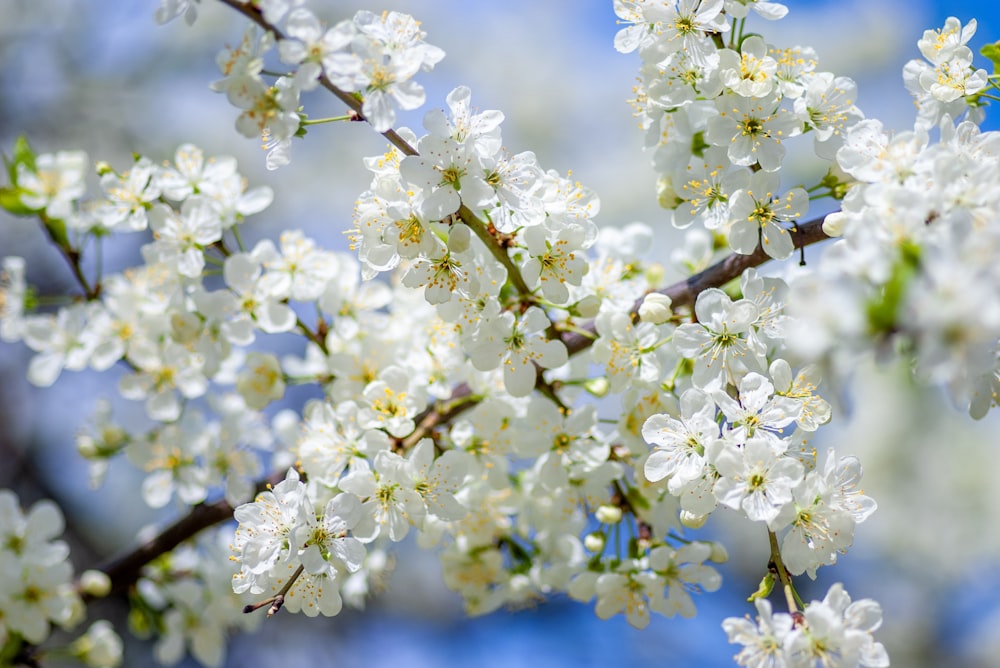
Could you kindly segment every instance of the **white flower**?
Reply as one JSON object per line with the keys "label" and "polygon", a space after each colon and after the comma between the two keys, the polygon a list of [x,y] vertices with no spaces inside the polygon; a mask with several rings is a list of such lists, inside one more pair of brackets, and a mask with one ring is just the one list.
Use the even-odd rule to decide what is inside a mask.
{"label": "white flower", "polygon": [[88,164],[87,153],[80,151],[61,151],[54,154],[43,154],[36,157],[34,171],[24,163],[18,163],[15,181],[19,191],[19,198],[22,204],[31,209],[44,210],[47,217],[55,219],[66,219],[72,214],[74,202],[82,197],[86,191],[85,177]]}
{"label": "white flower", "polygon": [[595,612],[600,619],[608,619],[616,614],[624,612],[627,622],[635,628],[641,629],[646,627],[650,620],[651,603],[663,598],[664,578],[648,570],[637,560],[624,560],[613,572],[599,575],[593,587],[597,598]]}
{"label": "white flower", "polygon": [[423,520],[424,506],[419,495],[409,482],[406,460],[391,451],[384,450],[375,454],[374,469],[364,459],[353,463],[350,472],[341,479],[337,486],[362,500],[361,511],[362,515],[352,533],[360,540],[370,542],[384,533],[393,542],[401,541],[408,533],[411,525]]}
{"label": "white flower", "polygon": [[174,157],[174,165],[161,168],[157,176],[160,187],[164,196],[175,201],[181,201],[194,194],[204,194],[207,189],[213,188],[216,183],[236,173],[237,167],[236,159],[230,156],[223,156],[206,159],[201,149],[194,144],[186,143],[177,148]]}
{"label": "white flower", "polygon": [[503,366],[505,388],[514,396],[528,396],[534,387],[537,375],[535,363],[544,368],[556,368],[566,363],[568,355],[565,345],[560,341],[547,340],[543,335],[551,323],[540,308],[531,305],[518,319],[511,311],[505,311],[481,324],[480,329],[468,351],[473,366],[482,371],[487,371]]}
{"label": "white flower", "polygon": [[80,660],[87,666],[91,668],[116,668],[121,665],[123,656],[123,643],[110,622],[102,619],[95,622],[89,627],[86,633],[75,640],[69,645],[69,650],[72,655]]}
{"label": "white flower", "polygon": [[673,222],[674,226],[680,229],[687,228],[693,221],[698,220],[709,230],[724,228],[732,219],[730,212],[730,202],[733,194],[746,188],[749,183],[749,172],[744,168],[733,168],[730,162],[717,147],[706,151],[705,161],[692,160],[681,176],[679,173],[673,177],[677,196],[681,200],[674,209]]}
{"label": "white flower", "polygon": [[0,567],[6,575],[0,581],[0,600],[7,599],[11,604],[5,607],[3,620],[8,630],[22,635],[29,642],[40,645],[50,634],[50,621],[63,626],[69,626],[73,620],[74,610],[82,606],[78,596],[71,587],[72,567],[68,561],[61,561],[49,564],[15,560],[9,553],[0,552]]}
{"label": "white flower", "polygon": [[461,519],[467,514],[467,510],[455,497],[469,469],[469,455],[463,451],[450,450],[435,458],[434,444],[431,439],[425,438],[418,442],[409,455],[407,463],[407,472],[411,476],[410,483],[422,499],[429,513],[445,521],[453,521]]}
{"label": "white flower", "polygon": [[768,55],[768,47],[759,35],[751,35],[741,42],[739,52],[728,49],[724,49],[719,52],[719,62],[718,66],[722,83],[733,92],[744,97],[763,97],[769,95],[776,85],[777,61]]}
{"label": "white flower", "polygon": [[957,17],[951,16],[946,19],[945,24],[941,29],[934,30],[930,29],[925,31],[917,44],[922,55],[933,64],[938,65],[950,59],[968,43],[975,34],[977,27],[977,21],[973,18],[963,27]]}
{"label": "white flower", "polygon": [[663,364],[658,354],[657,344],[661,342],[662,337],[658,327],[648,322],[632,323],[632,314],[607,308],[599,312],[594,322],[599,337],[590,351],[595,362],[604,365],[612,392],[620,392],[633,383],[654,383],[658,381]]}
{"label": "white flower", "polygon": [[449,137],[443,138],[433,135],[427,135],[416,145],[420,155],[406,156],[400,164],[400,174],[404,180],[425,190],[425,197],[417,206],[419,215],[428,220],[440,220],[457,211],[462,203],[474,210],[491,204],[495,198],[494,191],[485,180],[486,174],[481,165],[478,155],[470,143],[460,143]]}
{"label": "white flower", "polygon": [[291,12],[285,22],[285,32],[288,38],[280,41],[278,46],[282,62],[300,65],[296,76],[302,90],[311,90],[317,85],[320,74],[325,70],[336,72],[347,55],[346,50],[355,34],[355,27],[351,21],[345,20],[325,31],[319,19],[310,11],[304,8],[298,8]]}
{"label": "white flower", "polygon": [[765,598],[758,598],[754,600],[757,611],[757,624],[753,623],[749,618],[727,618],[722,625],[730,642],[744,646],[734,658],[738,665],[759,668],[769,667],[776,668],[788,668],[789,664],[783,647],[785,639],[793,629],[793,621],[792,616],[784,613],[773,614],[770,601]]}
{"label": "white flower", "polygon": [[813,578],[819,566],[835,563],[839,551],[846,550],[852,543],[856,523],[852,513],[832,503],[832,491],[828,478],[815,471],[810,471],[795,488],[793,502],[785,505],[769,524],[772,531],[791,525],[781,542],[781,554],[786,567],[795,576],[807,571]]}
{"label": "white flower", "polygon": [[359,409],[355,402],[349,400],[337,403],[335,407],[328,402],[314,402],[307,406],[302,427],[301,437],[297,444],[296,454],[303,471],[313,480],[332,487],[337,484],[343,472],[354,459],[362,456],[372,458],[381,450],[387,450],[390,446],[389,435],[380,429],[362,429],[358,424],[357,416]]}
{"label": "white flower", "polygon": [[423,41],[425,34],[411,16],[395,11],[378,14],[365,10],[355,13],[354,23],[359,33],[352,40],[351,49],[355,57],[352,62],[345,59],[324,63],[327,72],[334,84],[349,91],[363,92],[364,100],[362,114],[377,132],[386,132],[395,122],[395,105],[407,110],[417,108],[424,103],[425,93],[422,87],[411,79],[420,69],[429,70],[443,58],[444,51]]}
{"label": "white flower", "polygon": [[797,419],[801,409],[800,404],[788,398],[775,395],[774,386],[767,378],[757,372],[749,372],[740,380],[738,401],[733,399],[725,390],[716,389],[711,392],[715,402],[726,417],[727,429],[723,435],[726,439],[738,444],[743,443],[750,439],[760,438],[771,444],[777,454],[784,453],[786,445],[781,438],[781,431]]}
{"label": "white flower", "polygon": [[282,299],[288,298],[301,301],[312,301],[318,299],[323,293],[340,268],[335,255],[316,246],[316,242],[306,236],[299,230],[289,230],[281,233],[279,240],[281,249],[280,254],[270,240],[263,240],[257,244],[252,252],[253,258],[261,263],[267,271],[260,281],[260,289],[275,298]]}
{"label": "white flower", "polygon": [[417,387],[409,372],[402,367],[393,365],[386,368],[379,374],[377,379],[366,385],[359,402],[361,409],[358,417],[360,426],[365,429],[383,428],[392,436],[399,438],[407,436],[415,428],[414,417],[426,407],[426,398],[424,392]]}
{"label": "white flower", "polygon": [[783,648],[792,666],[828,665],[846,668],[856,666],[868,668],[884,668],[890,666],[888,655],[881,643],[875,642],[871,634],[880,627],[882,619],[881,607],[873,599],[864,599],[852,603],[842,584],[834,583],[822,601],[812,601],[803,612],[804,622],[796,626],[784,637]]}
{"label": "white flower", "polygon": [[671,618],[676,614],[689,618],[694,616],[696,612],[691,595],[692,591],[716,591],[722,585],[722,578],[714,568],[703,563],[711,557],[712,549],[709,543],[695,541],[675,549],[669,546],[661,546],[649,551],[649,569],[664,577],[667,587],[667,596],[651,597],[651,608]]}
{"label": "white flower", "polygon": [[298,556],[295,550],[290,549],[289,540],[295,530],[309,522],[314,516],[310,502],[305,493],[306,489],[294,469],[289,469],[285,479],[269,491],[261,492],[254,501],[237,507],[234,512],[234,517],[239,524],[233,544],[233,548],[240,563],[240,572],[233,577],[233,588],[236,593],[250,592],[256,594],[263,594],[268,572],[281,562],[286,562]]}
{"label": "white flower", "polygon": [[284,396],[285,384],[280,364],[275,356],[271,354],[253,352],[248,354],[244,367],[237,377],[236,389],[249,407],[257,410],[261,410],[273,401],[278,401]]}
{"label": "white flower", "polygon": [[530,288],[539,287],[542,296],[554,304],[565,304],[569,299],[569,285],[579,286],[589,267],[587,260],[582,251],[587,245],[587,231],[583,226],[570,224],[559,228],[553,233],[544,225],[530,227],[524,233],[524,239],[528,249],[529,256],[522,268],[522,275]]}
{"label": "white flower", "polygon": [[715,419],[716,415],[716,404],[707,394],[693,387],[682,394],[680,401],[681,419],[663,414],[652,415],[644,423],[642,429],[643,439],[655,448],[644,464],[644,474],[648,480],[654,482],[667,478],[669,491],[676,496],[687,483],[692,482],[704,476],[706,463],[705,456],[706,446],[720,436],[719,426]]}
{"label": "white flower", "polygon": [[808,81],[804,95],[794,101],[794,113],[803,123],[815,133],[815,145],[817,153],[820,157],[833,160],[837,149],[843,144],[847,128],[864,118],[863,114],[854,104],[857,97],[857,86],[853,80],[847,77],[835,77],[832,73],[820,72],[813,75]]}
{"label": "white flower", "polygon": [[270,292],[267,285],[262,282],[262,268],[260,259],[250,254],[236,253],[227,257],[223,267],[225,282],[237,297],[238,315],[226,323],[227,334],[234,343],[245,345],[254,342],[254,326],[267,333],[287,332],[296,326],[296,313],[283,301],[281,297]]}
{"label": "white flower", "polygon": [[708,141],[715,146],[726,147],[728,156],[733,164],[743,166],[758,164],[766,173],[779,170],[786,151],[783,142],[801,132],[801,124],[793,115],[779,108],[777,99],[774,94],[763,98],[748,98],[728,93],[717,99],[718,115],[709,119],[707,137]]}
{"label": "white flower", "polygon": [[133,439],[128,443],[126,452],[130,460],[148,473],[142,484],[142,499],[152,508],[163,508],[175,493],[181,502],[191,505],[204,501],[207,496],[208,473],[201,461],[208,444],[209,437],[196,413],[187,412],[181,421],[171,423],[150,432],[146,437]]}
{"label": "white flower", "polygon": [[65,524],[63,516],[58,506],[50,500],[37,501],[31,508],[27,514],[23,513],[17,497],[11,490],[0,490],[0,553],[6,553],[23,563],[51,564],[63,561],[69,556],[69,548],[66,543],[60,540],[53,540],[64,532]]}
{"label": "white flower", "polygon": [[713,460],[715,468],[722,477],[715,483],[714,494],[720,503],[734,509],[742,509],[752,521],[770,522],[776,518],[783,507],[792,501],[792,488],[802,479],[803,467],[799,461],[776,454],[769,440],[755,438],[746,441],[741,447],[727,441]]}
{"label": "white flower", "polygon": [[775,196],[779,180],[777,174],[760,170],[752,175],[746,188],[733,193],[730,205],[730,217],[733,222],[729,232],[729,243],[731,248],[741,254],[752,254],[759,244],[768,256],[777,259],[788,258],[794,250],[794,244],[790,230],[784,225],[793,223],[802,218],[808,210],[809,203],[807,191],[800,187],[794,188],[780,197]]}
{"label": "white flower", "polygon": [[143,255],[149,263],[162,262],[186,277],[193,278],[200,276],[205,264],[204,250],[222,238],[222,224],[216,209],[208,199],[193,196],[185,200],[179,213],[164,204],[155,204],[149,214],[149,225],[153,232],[155,241],[143,247]]}
{"label": "white flower", "polygon": [[698,322],[681,325],[674,332],[673,343],[679,353],[695,360],[693,379],[695,386],[706,389],[717,385],[736,384],[745,373],[752,370],[762,370],[765,352],[761,343],[747,336],[753,323],[757,320],[759,314],[756,306],[748,300],[743,299],[735,302],[722,290],[711,288],[700,292],[694,306]]}
{"label": "white flower", "polygon": [[361,503],[357,497],[349,493],[340,493],[328,502],[321,516],[309,524],[297,527],[292,536],[292,543],[300,547],[299,558],[306,571],[312,575],[325,574],[331,578],[335,578],[339,569],[343,568],[350,572],[354,572],[360,569],[365,556],[365,548],[357,539],[347,534],[362,518]]}
{"label": "white flower", "polygon": [[111,229],[125,231],[138,231],[146,229],[148,223],[147,212],[150,206],[161,195],[161,188],[156,177],[157,168],[148,158],[139,157],[128,171],[118,174],[110,170],[101,176],[101,183],[108,200],[100,204],[94,212],[103,226]]}
{"label": "white flower", "polygon": [[26,345],[37,353],[31,360],[28,370],[28,380],[39,387],[47,387],[53,384],[63,369],[77,371],[85,368],[98,342],[89,326],[101,309],[101,304],[92,302],[87,304],[76,304],[60,309],[56,316],[46,315],[33,315],[25,317],[22,335]]}

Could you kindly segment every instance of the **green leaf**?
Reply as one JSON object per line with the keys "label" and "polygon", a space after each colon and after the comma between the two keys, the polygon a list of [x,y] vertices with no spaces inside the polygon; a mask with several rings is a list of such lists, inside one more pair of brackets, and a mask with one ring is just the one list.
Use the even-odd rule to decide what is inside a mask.
{"label": "green leaf", "polygon": [[70,248],[66,224],[62,219],[56,219],[43,217],[43,221],[51,239],[60,247],[66,249]]}
{"label": "green leaf", "polygon": [[31,216],[35,214],[36,210],[29,208],[22,203],[20,198],[22,190],[14,186],[9,186],[5,187],[0,187],[0,208],[16,216]]}
{"label": "green leaf", "polygon": [[994,64],[994,73],[1000,72],[1000,40],[999,42],[984,45],[980,50],[980,53]]}
{"label": "green leaf", "polygon": [[11,184],[16,184],[17,168],[18,164],[24,164],[26,168],[33,172],[36,171],[35,155],[28,143],[27,138],[20,134],[15,142],[12,161],[7,164]]}
{"label": "green leaf", "polygon": [[910,282],[917,272],[920,264],[920,248],[913,243],[905,243],[900,249],[900,256],[893,266],[889,278],[878,295],[868,302],[867,309],[869,331],[875,335],[890,334],[896,330],[896,322]]}
{"label": "green leaf", "polygon": [[769,596],[773,589],[775,578],[773,572],[768,572],[761,581],[756,591],[749,596],[747,600],[750,602]]}

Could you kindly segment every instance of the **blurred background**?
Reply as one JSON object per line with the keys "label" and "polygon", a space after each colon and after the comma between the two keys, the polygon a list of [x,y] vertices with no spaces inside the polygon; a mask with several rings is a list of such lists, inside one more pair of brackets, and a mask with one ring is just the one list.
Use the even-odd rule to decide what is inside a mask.
{"label": "blurred background", "polygon": [[[312,127],[306,141],[295,141],[291,166],[267,173],[258,141],[245,139],[233,129],[236,112],[207,85],[219,77],[214,58],[222,46],[239,42],[244,24],[232,10],[206,0],[194,28],[177,21],[160,27],[152,20],[157,1],[1,0],[0,5],[0,150],[9,155],[15,136],[25,133],[37,153],[73,148],[125,170],[134,151],[158,160],[170,159],[179,143],[195,142],[209,155],[235,155],[251,185],[268,184],[276,191],[275,205],[243,227],[247,243],[298,227],[332,248],[344,249],[354,199],[369,183],[359,158],[383,152],[385,142],[362,123]],[[855,548],[836,567],[823,570],[814,586],[803,583],[803,597],[821,597],[831,582],[844,581],[854,598],[873,597],[885,608],[885,624],[878,634],[897,666],[1000,667],[1000,446],[995,416],[975,424],[936,393],[912,390],[900,368],[858,369],[854,392],[835,398],[838,412],[815,443],[863,458],[866,490],[881,507],[857,532]],[[440,106],[453,86],[470,85],[475,107],[504,111],[504,143],[511,152],[534,149],[543,167],[567,171],[601,195],[600,224],[619,227],[640,220],[657,229],[657,252],[666,255],[679,238],[655,204],[655,180],[628,104],[639,61],[612,48],[616,25],[611,0],[508,0],[504,2],[315,0],[308,5],[331,24],[360,8],[405,10],[421,20],[429,40],[449,54],[433,72],[418,77],[428,90],[428,105],[399,122],[419,130],[425,108]],[[374,600],[367,611],[311,620],[281,614],[252,636],[232,639],[226,665],[306,664],[349,666],[535,665],[552,666],[627,665],[660,661],[675,666],[729,666],[734,653],[719,625],[724,617],[752,612],[745,600],[766,565],[766,536],[717,515],[698,536],[723,539],[732,556],[722,591],[696,598],[699,614],[691,620],[657,618],[642,632],[631,629],[621,617],[601,623],[589,607],[560,598],[531,609],[465,619],[457,596],[444,589],[435,556],[409,548],[401,554],[387,592]],[[76,569],[89,567],[132,544],[139,527],[171,518],[172,512],[154,514],[135,498],[137,479],[128,463],[114,464],[103,487],[90,490],[86,466],[75,453],[74,434],[93,412],[97,397],[112,399],[117,418],[141,420],[142,407],[116,399],[114,375],[64,374],[54,387],[41,392],[24,381],[30,350],[0,342],[0,486],[16,489],[25,506],[42,497],[55,497],[67,513]],[[1000,8],[980,1],[791,1],[789,17],[773,25],[754,18],[753,28],[777,46],[811,45],[819,54],[819,68],[850,76],[859,83],[859,107],[901,131],[912,125],[914,107],[900,80],[904,62],[919,55],[915,44],[924,29],[940,27],[947,16],[980,20],[972,50],[1000,39]],[[70,287],[71,276],[35,225],[0,213],[0,254],[27,257],[29,282],[46,294]],[[137,263],[139,239],[117,243],[105,260],[109,272]],[[302,98],[311,118],[342,113],[335,101],[317,91]],[[149,646],[131,641],[125,665],[149,665]],[[1000,128],[1000,113],[992,112],[986,127]],[[106,615],[124,614],[109,601]]]}

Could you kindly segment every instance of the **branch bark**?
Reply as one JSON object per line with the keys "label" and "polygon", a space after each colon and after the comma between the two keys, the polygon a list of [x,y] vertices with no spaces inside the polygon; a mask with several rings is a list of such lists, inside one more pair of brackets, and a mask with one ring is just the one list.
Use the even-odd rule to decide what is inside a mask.
{"label": "branch bark", "polygon": [[[694,305],[698,295],[706,289],[721,286],[738,277],[748,268],[760,266],[772,259],[764,251],[759,244],[754,253],[747,255],[734,253],[699,273],[658,291],[671,298],[672,309]],[[822,230],[823,217],[797,225],[797,231],[792,233],[795,248],[799,249],[825,240],[829,238]],[[590,336],[580,333],[568,333],[563,340],[571,356],[589,347],[597,331],[593,322],[583,328]],[[633,307],[633,314],[637,312],[642,302],[641,297]]]}

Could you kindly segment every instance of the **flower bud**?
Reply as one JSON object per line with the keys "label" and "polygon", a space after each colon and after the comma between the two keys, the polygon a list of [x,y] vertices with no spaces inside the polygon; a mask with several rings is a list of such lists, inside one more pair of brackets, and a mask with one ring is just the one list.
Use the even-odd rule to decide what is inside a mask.
{"label": "flower bud", "polygon": [[657,325],[665,323],[672,317],[673,313],[671,307],[672,301],[670,297],[657,292],[646,294],[638,311],[639,316],[642,321]]}
{"label": "flower bud", "polygon": [[682,201],[677,195],[676,191],[673,185],[672,180],[669,176],[661,176],[658,180],[656,186],[658,204],[665,209],[675,209]]}
{"label": "flower bud", "polygon": [[714,563],[724,563],[728,562],[729,558],[728,552],[724,545],[720,542],[712,541],[710,543],[711,551],[708,560]]}
{"label": "flower bud", "polygon": [[679,515],[680,522],[684,526],[693,529],[697,529],[704,525],[707,519],[707,515],[698,515],[686,510],[682,510]]}
{"label": "flower bud", "polygon": [[573,315],[585,318],[592,318],[596,316],[600,308],[601,300],[597,295],[588,295],[574,304],[572,310]]}
{"label": "flower bud", "polygon": [[76,438],[76,444],[78,452],[84,459],[89,459],[96,458],[98,454],[98,447],[95,439],[91,436],[87,434],[79,434]]}
{"label": "flower bud", "polygon": [[456,224],[451,227],[448,239],[448,247],[451,252],[460,253],[469,249],[471,242],[471,236],[472,232],[468,226],[464,224]]}
{"label": "flower bud", "polygon": [[606,543],[606,538],[602,532],[596,531],[585,536],[584,541],[584,547],[589,551],[593,553],[602,553]]}
{"label": "flower bud", "polygon": [[660,286],[663,284],[666,273],[664,266],[658,263],[651,263],[645,267],[644,275],[647,282],[650,286]]}
{"label": "flower bud", "polygon": [[99,620],[93,623],[85,634],[81,636],[71,643],[69,647],[70,653],[91,668],[114,668],[121,665],[122,661],[123,644],[121,639],[107,620]]}
{"label": "flower bud", "polygon": [[847,219],[847,215],[841,211],[837,211],[829,214],[825,217],[822,227],[824,233],[831,237],[838,237],[842,235],[843,231],[843,226]]}
{"label": "flower bud", "polygon": [[596,377],[586,380],[584,383],[584,387],[588,393],[599,398],[607,395],[610,389],[610,383],[606,377]]}
{"label": "flower bud", "polygon": [[107,596],[111,590],[111,582],[109,576],[101,571],[91,569],[83,572],[80,577],[80,591],[93,597],[100,598]]}
{"label": "flower bud", "polygon": [[601,505],[595,512],[595,516],[598,521],[604,524],[615,524],[622,520],[622,511],[620,507],[609,505]]}

